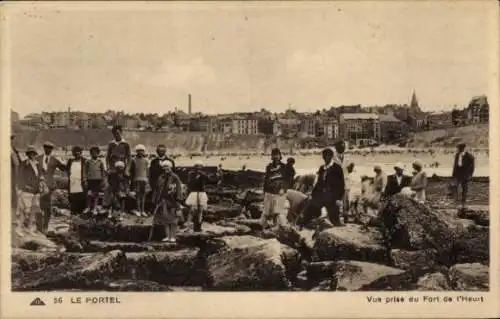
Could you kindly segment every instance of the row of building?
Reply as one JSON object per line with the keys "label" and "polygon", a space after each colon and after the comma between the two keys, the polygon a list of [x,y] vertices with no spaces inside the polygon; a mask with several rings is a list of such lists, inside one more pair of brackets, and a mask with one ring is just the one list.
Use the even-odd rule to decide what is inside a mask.
{"label": "row of building", "polygon": [[177,110],[162,115],[154,114],[138,114],[132,115],[121,112],[109,111],[102,113],[71,112],[71,108],[66,112],[44,112],[40,114],[31,114],[18,122],[22,124],[34,127],[79,129],[99,129],[118,124],[127,130],[174,132],[197,132],[209,134],[217,133],[239,135],[256,135],[261,134],[288,137],[334,139],[341,137],[356,145],[368,145],[378,143],[388,143],[400,141],[411,131],[427,130],[471,123],[487,123],[489,118],[489,107],[486,96],[474,97],[465,109],[435,114],[422,112],[414,92],[410,105],[387,105],[382,107],[342,106],[312,113],[300,113],[290,109],[283,113],[276,114],[263,109],[258,112],[207,115],[200,113],[191,114],[191,99],[189,98],[188,113]]}

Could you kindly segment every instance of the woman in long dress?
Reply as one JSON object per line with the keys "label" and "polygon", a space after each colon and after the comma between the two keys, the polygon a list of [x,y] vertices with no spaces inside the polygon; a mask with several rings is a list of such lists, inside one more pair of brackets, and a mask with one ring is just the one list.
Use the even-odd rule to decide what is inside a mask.
{"label": "woman in long dress", "polygon": [[163,170],[162,174],[158,178],[153,195],[153,203],[156,205],[153,224],[157,226],[164,227],[165,235],[162,241],[166,242],[175,243],[176,239],[178,223],[178,216],[177,212],[180,208],[180,205],[182,193],[182,184],[179,178],[172,170],[172,165],[170,161],[164,159],[160,164]]}

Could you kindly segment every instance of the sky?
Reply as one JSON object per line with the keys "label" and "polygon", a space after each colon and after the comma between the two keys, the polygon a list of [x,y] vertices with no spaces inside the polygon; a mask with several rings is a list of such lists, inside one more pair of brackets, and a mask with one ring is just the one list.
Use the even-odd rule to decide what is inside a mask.
{"label": "sky", "polygon": [[494,52],[491,32],[496,31],[495,2],[390,2],[237,3],[153,3],[138,5],[132,3],[95,6],[88,5],[36,4],[12,5],[7,12],[10,58],[11,107],[23,116],[33,112],[64,110],[68,108],[93,112],[102,112],[109,109],[119,111],[164,113],[179,108],[187,112],[188,94],[192,94],[192,111],[212,114],[267,109],[278,113],[290,107],[299,111],[313,111],[335,105],[376,105],[409,103],[414,89],[423,110],[433,111],[467,104],[472,96],[490,93]]}

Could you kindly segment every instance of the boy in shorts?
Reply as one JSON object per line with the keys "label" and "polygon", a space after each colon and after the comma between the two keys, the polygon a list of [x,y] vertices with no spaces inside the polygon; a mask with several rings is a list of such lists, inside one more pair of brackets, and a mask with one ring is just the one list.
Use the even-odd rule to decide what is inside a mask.
{"label": "boy in shorts", "polygon": [[100,150],[98,146],[94,146],[90,148],[90,152],[91,158],[85,163],[83,172],[84,180],[87,186],[87,212],[89,211],[96,215],[97,213],[96,207],[100,194],[103,190],[105,186],[105,169],[103,161],[99,158],[100,154]]}

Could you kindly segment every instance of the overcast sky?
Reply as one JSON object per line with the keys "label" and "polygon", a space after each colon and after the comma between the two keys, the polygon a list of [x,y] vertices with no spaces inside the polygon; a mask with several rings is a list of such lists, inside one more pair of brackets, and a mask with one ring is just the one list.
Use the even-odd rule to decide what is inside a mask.
{"label": "overcast sky", "polygon": [[424,111],[466,104],[473,95],[488,94],[492,63],[492,32],[497,26],[495,19],[496,2],[459,2],[403,3],[404,2],[306,3],[271,4],[265,3],[249,4],[227,3],[222,5],[158,3],[141,8],[130,3],[119,11],[117,6],[84,11],[75,6],[54,8],[41,5],[11,8],[8,22],[10,27],[12,107],[23,115],[33,112],[64,110],[70,105],[74,109],[98,112],[110,109],[132,112],[167,112],[177,106],[187,111],[187,94],[192,93],[193,110],[209,113],[257,110],[263,107],[276,112],[286,110],[290,104],[299,111],[310,111],[340,104],[368,104],[409,103],[414,88]]}

